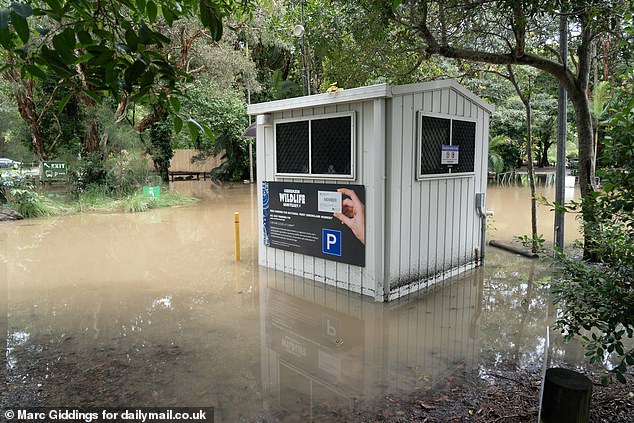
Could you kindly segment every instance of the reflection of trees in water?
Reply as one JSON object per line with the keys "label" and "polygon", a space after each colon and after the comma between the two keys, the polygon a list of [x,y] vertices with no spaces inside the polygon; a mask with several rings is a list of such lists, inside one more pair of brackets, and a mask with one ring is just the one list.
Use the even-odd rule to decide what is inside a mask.
{"label": "reflection of trees in water", "polygon": [[550,300],[548,287],[538,283],[544,278],[548,277],[550,270],[545,262],[530,260],[490,249],[485,270],[483,310],[481,325],[482,359],[481,364],[484,368],[511,370],[526,368],[537,368],[541,366],[545,345],[545,336]]}

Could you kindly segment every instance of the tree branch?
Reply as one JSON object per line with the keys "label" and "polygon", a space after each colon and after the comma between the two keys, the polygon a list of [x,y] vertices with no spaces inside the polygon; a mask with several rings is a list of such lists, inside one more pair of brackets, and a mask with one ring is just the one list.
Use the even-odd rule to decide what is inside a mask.
{"label": "tree branch", "polygon": [[48,150],[49,153],[52,153],[58,141],[61,137],[62,133],[62,129],[58,118],[56,114],[54,112],[52,115],[54,119],[56,126],[58,130],[58,134],[57,135],[51,144]]}
{"label": "tree branch", "polygon": [[580,17],[581,27],[581,42],[577,50],[577,54],[579,59],[577,77],[581,86],[578,88],[585,89],[588,84],[591,65],[591,54],[590,56],[593,35],[587,12],[583,11]]}
{"label": "tree branch", "polygon": [[47,101],[43,107],[41,111],[36,120],[36,125],[40,125],[45,115],[51,107],[57,92],[60,87],[60,84],[58,83],[53,90]]}

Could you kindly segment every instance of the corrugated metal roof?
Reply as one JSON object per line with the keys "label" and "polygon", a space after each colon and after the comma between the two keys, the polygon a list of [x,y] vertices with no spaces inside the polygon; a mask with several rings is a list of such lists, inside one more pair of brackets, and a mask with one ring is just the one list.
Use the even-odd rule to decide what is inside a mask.
{"label": "corrugated metal roof", "polygon": [[320,106],[363,101],[379,98],[390,98],[396,95],[446,88],[450,88],[455,90],[490,113],[495,112],[495,106],[483,100],[453,79],[446,79],[420,83],[396,86],[381,84],[344,90],[339,92],[327,93],[313,95],[253,104],[247,106],[247,114],[256,115]]}

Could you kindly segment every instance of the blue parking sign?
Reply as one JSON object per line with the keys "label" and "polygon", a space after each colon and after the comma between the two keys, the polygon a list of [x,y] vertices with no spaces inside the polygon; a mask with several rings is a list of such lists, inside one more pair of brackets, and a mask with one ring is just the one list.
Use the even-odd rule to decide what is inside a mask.
{"label": "blue parking sign", "polygon": [[322,253],[337,256],[341,256],[342,235],[341,231],[323,228],[322,231]]}

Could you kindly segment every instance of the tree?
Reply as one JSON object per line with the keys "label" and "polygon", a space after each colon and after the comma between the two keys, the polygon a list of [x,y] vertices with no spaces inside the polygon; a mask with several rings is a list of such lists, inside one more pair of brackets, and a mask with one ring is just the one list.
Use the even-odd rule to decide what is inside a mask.
{"label": "tree", "polygon": [[[184,126],[183,117],[179,116],[178,83],[188,75],[170,59],[163,47],[171,42],[162,32],[162,28],[169,27],[179,18],[196,15],[214,40],[220,39],[223,32],[222,18],[227,14],[246,15],[254,5],[251,1],[193,0],[162,0],[158,2],[151,0],[37,0],[27,3],[12,2],[8,7],[4,1],[0,7],[0,54],[6,63],[1,69],[5,77],[14,80],[20,87],[16,94],[21,115],[31,128],[34,148],[39,160],[45,160],[46,154],[39,128],[44,115],[54,106],[54,94],[41,110],[35,110],[31,100],[34,85],[44,78],[54,78],[60,86],[69,87],[88,105],[92,105],[109,96],[121,102],[120,114],[129,101],[150,106],[154,110],[160,110],[174,115],[174,125],[177,132]],[[84,143],[87,151],[94,149],[97,137],[95,121],[90,123]],[[187,121],[191,131],[195,135],[203,131],[210,135],[209,129],[193,121]],[[61,109],[73,94],[61,98],[57,107]]]}
{"label": "tree", "polygon": [[511,65],[506,65],[507,71],[508,72],[504,73],[493,71],[498,75],[506,79],[511,82],[522,102],[525,108],[526,120],[526,146],[527,158],[528,176],[531,194],[531,249],[535,254],[539,249],[539,235],[537,231],[537,203],[536,192],[535,175],[533,159],[533,143],[532,130],[533,114],[531,102],[531,75],[527,75],[527,87],[524,88],[520,87],[520,83],[518,78]]}
{"label": "tree", "polygon": [[[537,1],[443,0],[398,0],[393,2],[369,1],[369,12],[364,16],[392,23],[388,32],[404,31],[407,37],[417,44],[419,57],[423,59],[438,55],[454,59],[502,65],[526,65],[552,75],[563,84],[568,93],[575,112],[579,146],[579,179],[582,197],[592,193],[594,181],[592,121],[587,94],[591,62],[591,51],[594,38],[608,29],[612,17],[618,16],[627,7],[626,2],[612,1],[599,2],[590,0],[562,0],[559,8],[550,3]],[[565,13],[575,31],[576,54],[571,67],[566,67],[550,44],[561,13]],[[583,214],[585,220],[592,220],[592,209],[587,205]],[[368,28],[378,28],[375,23]]]}
{"label": "tree", "polygon": [[[593,254],[600,259],[600,263],[590,264],[572,256],[561,256],[561,278],[554,281],[553,292],[562,309],[557,322],[568,339],[578,335],[584,341],[588,355],[592,362],[603,362],[607,354],[615,352],[621,361],[612,371],[619,381],[625,383],[624,375],[629,367],[634,367],[634,351],[631,341],[634,336],[634,101],[632,85],[634,74],[629,73],[617,97],[618,109],[613,118],[609,120],[602,159],[600,173],[603,182],[601,187],[581,202],[592,202],[596,215],[595,221],[584,223],[584,233],[592,240],[589,244]],[[580,204],[573,204],[571,212],[580,212]]]}
{"label": "tree", "polygon": [[149,144],[147,148],[153,161],[155,169],[159,174],[164,182],[169,182],[169,173],[170,161],[174,154],[171,143],[172,135],[172,130],[171,123],[167,119],[151,124],[149,131]]}

